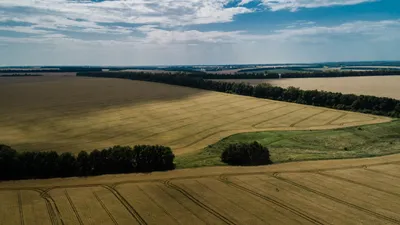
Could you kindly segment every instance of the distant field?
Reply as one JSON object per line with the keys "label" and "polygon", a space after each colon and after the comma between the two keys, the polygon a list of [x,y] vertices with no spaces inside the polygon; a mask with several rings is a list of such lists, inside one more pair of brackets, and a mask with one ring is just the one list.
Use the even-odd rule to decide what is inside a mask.
{"label": "distant field", "polygon": [[364,68],[379,69],[400,69],[400,66],[347,66],[344,68]]}
{"label": "distant field", "polygon": [[160,144],[172,147],[177,154],[198,150],[216,142],[222,138],[240,132],[271,130],[326,129],[362,124],[377,123],[391,120],[386,118],[362,114],[254,98],[155,83],[117,79],[66,77],[27,77],[25,78],[8,78],[0,79],[0,126],[2,130],[0,134],[1,142],[12,146],[18,150],[48,150],[76,152],[119,145],[150,144]]}
{"label": "distant field", "polygon": [[262,79],[228,80],[225,79],[220,81],[231,82],[244,82],[256,85],[260,83],[269,83],[273,85],[284,87],[292,86],[307,90],[316,90],[314,89],[336,92],[364,95],[370,95],[384,97],[388,97],[400,99],[400,76],[371,76],[369,77],[352,77],[330,78],[307,78],[285,79],[273,79],[266,80]]}
{"label": "distant field", "polygon": [[287,224],[400,224],[400,163],[400,154],[378,158],[291,163],[277,165],[253,167],[219,167],[194,169],[148,174],[112,175],[87,178],[75,178],[5,182],[0,183],[0,224],[44,224],[84,225],[89,224],[118,225],[147,224]]}

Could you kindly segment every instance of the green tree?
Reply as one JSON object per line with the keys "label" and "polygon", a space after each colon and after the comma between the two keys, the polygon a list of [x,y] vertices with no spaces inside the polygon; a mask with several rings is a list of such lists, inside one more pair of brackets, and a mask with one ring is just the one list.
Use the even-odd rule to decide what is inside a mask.
{"label": "green tree", "polygon": [[224,149],[221,155],[221,161],[230,165],[240,165],[244,166],[257,165],[264,165],[271,164],[270,156],[268,148],[263,146],[257,142],[249,143],[241,143],[231,144]]}
{"label": "green tree", "polygon": [[77,173],[77,165],[75,156],[71,153],[67,152],[63,153],[59,156],[59,173],[58,173],[60,177],[66,177],[75,176]]}

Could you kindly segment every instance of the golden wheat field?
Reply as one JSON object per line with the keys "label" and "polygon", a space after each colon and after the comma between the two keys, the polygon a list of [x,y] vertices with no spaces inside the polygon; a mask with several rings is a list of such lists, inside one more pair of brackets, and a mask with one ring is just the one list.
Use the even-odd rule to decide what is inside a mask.
{"label": "golden wheat field", "polygon": [[236,133],[249,131],[298,129],[324,129],[389,121],[389,118],[281,102],[175,86],[155,83],[117,79],[68,77],[27,77],[23,78],[0,78],[0,126],[2,130],[0,134],[0,141],[19,150],[48,150],[78,152],[82,150],[89,151],[116,145],[159,144],[169,146],[178,154],[201,149],[216,142],[222,138]]}
{"label": "golden wheat field", "polygon": [[400,224],[400,154],[376,158],[326,161],[302,162],[255,167],[221,167],[190,169],[148,174],[110,175],[86,178],[75,178],[5,182],[0,183],[0,224],[12,225],[17,224],[53,224],[73,225],[78,224],[130,225],[135,224],[375,224]]}
{"label": "golden wheat field", "polygon": [[220,81],[235,82],[243,82],[252,84],[269,83],[275,86],[278,86],[286,88],[291,86],[306,90],[321,90],[335,92],[339,92],[351,94],[366,95],[370,95],[382,97],[388,97],[398,99],[400,99],[400,76],[368,76],[364,77],[351,77],[329,78],[310,78],[276,79],[271,80],[259,79],[233,80],[222,80]]}

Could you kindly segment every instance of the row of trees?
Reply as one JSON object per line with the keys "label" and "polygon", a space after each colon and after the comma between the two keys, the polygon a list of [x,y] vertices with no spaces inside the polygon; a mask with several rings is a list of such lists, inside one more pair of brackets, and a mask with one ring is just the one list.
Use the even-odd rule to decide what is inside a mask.
{"label": "row of trees", "polygon": [[187,76],[205,79],[277,79],[279,78],[279,74],[275,73],[241,73],[228,75],[226,74],[221,74],[203,73],[191,73]]}
{"label": "row of trees", "polygon": [[393,117],[400,117],[400,100],[383,97],[336,93],[316,90],[302,90],[294,87],[284,88],[268,85],[270,84],[260,84],[256,86],[244,83],[221,82],[217,81],[207,80],[200,78],[194,78],[186,74],[173,74],[169,73],[157,74],[138,72],[118,72],[120,73],[106,72],[96,73],[77,73],[78,76],[100,77],[121,78],[146,81],[157,82],[203,89],[236,94],[256,97],[297,103],[302,104],[326,107],[343,110],[353,111]]}
{"label": "row of trees", "polygon": [[311,71],[287,72],[279,74],[275,72],[255,72],[258,70],[266,70],[261,68],[261,69],[248,70],[244,73],[239,73],[230,75],[224,74],[200,73],[189,73],[188,76],[206,79],[266,79],[289,78],[307,78],[330,77],[346,77],[369,76],[387,76],[400,75],[400,70],[385,70],[363,71],[339,71],[341,70],[333,71]]}
{"label": "row of trees", "polygon": [[59,154],[53,151],[45,152],[18,152],[10,147],[5,145],[0,145],[0,180],[36,179],[43,178],[65,177],[78,176],[90,176],[106,174],[129,173],[140,172],[163,171],[175,169],[174,160],[174,155],[169,147],[159,146],[139,145],[132,148],[128,146],[115,146],[111,148],[100,150],[95,150],[89,153],[82,151],[77,156],[71,153],[67,152]]}
{"label": "row of trees", "polygon": [[327,77],[347,77],[368,76],[386,76],[399,75],[400,71],[398,70],[380,70],[358,71],[351,71],[336,70],[338,71],[332,70],[334,71],[320,71],[308,72],[304,72],[296,73],[298,72],[285,73],[281,74],[282,78],[308,78]]}
{"label": "row of trees", "polygon": [[34,68],[18,68],[6,69],[2,69],[1,68],[0,73],[22,73],[31,72],[29,73],[36,72],[45,73],[64,72],[98,72],[102,71],[102,68],[98,67],[87,67],[81,66],[83,67],[77,66],[78,67],[70,66],[72,67],[66,66],[63,67],[54,67]]}
{"label": "row of trees", "polygon": [[31,77],[42,76],[44,75],[38,74],[30,74],[24,73],[26,74],[14,74],[0,75],[0,77]]}

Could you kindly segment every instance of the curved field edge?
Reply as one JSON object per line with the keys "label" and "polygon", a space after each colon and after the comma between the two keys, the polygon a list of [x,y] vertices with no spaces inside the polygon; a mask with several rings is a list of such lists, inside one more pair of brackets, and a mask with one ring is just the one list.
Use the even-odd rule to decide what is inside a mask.
{"label": "curved field edge", "polygon": [[[387,117],[378,116],[354,112],[350,112],[328,109],[328,108],[313,106],[308,106],[303,109],[316,109],[328,111],[334,111],[342,113],[344,117],[351,114],[354,115],[360,115],[372,118],[368,120],[360,120],[352,121],[344,123],[339,123],[336,121],[343,118],[338,117],[334,119],[334,124],[330,121],[323,125],[317,125],[298,127],[291,125],[287,127],[283,126],[279,126],[268,127],[260,128],[253,124],[252,128],[246,129],[226,129],[216,130],[209,135],[200,139],[195,141],[187,146],[182,147],[178,148],[173,148],[175,155],[180,156],[186,156],[192,154],[196,154],[212,145],[216,143],[224,140],[230,137],[238,134],[249,133],[271,132],[275,132],[279,131],[281,132],[298,131],[317,131],[332,130],[355,127],[385,123],[389,123],[395,119]],[[208,146],[202,149],[196,148],[200,146]],[[273,102],[282,103],[280,101],[272,100],[268,100]],[[295,122],[296,125],[302,122],[302,120]],[[291,105],[298,105],[295,103],[285,103]],[[264,121],[270,121],[273,119],[270,118]],[[313,119],[312,117],[306,119],[309,120]],[[286,115],[281,115],[280,118]],[[223,165],[221,164],[214,164],[217,165]],[[259,124],[260,122],[255,123]]]}
{"label": "curved field edge", "polygon": [[343,159],[373,157],[400,153],[400,120],[394,120],[390,122],[368,125],[363,125],[336,129],[324,130],[263,131],[259,132],[251,132],[235,134],[227,137],[197,152],[180,155],[176,157],[177,168],[187,168],[211,166],[220,166],[227,165],[220,161],[220,156],[224,148],[230,144],[240,142],[251,142],[256,141],[268,147],[270,151],[272,161],[275,163],[282,163],[294,161],[326,160],[331,159]]}

